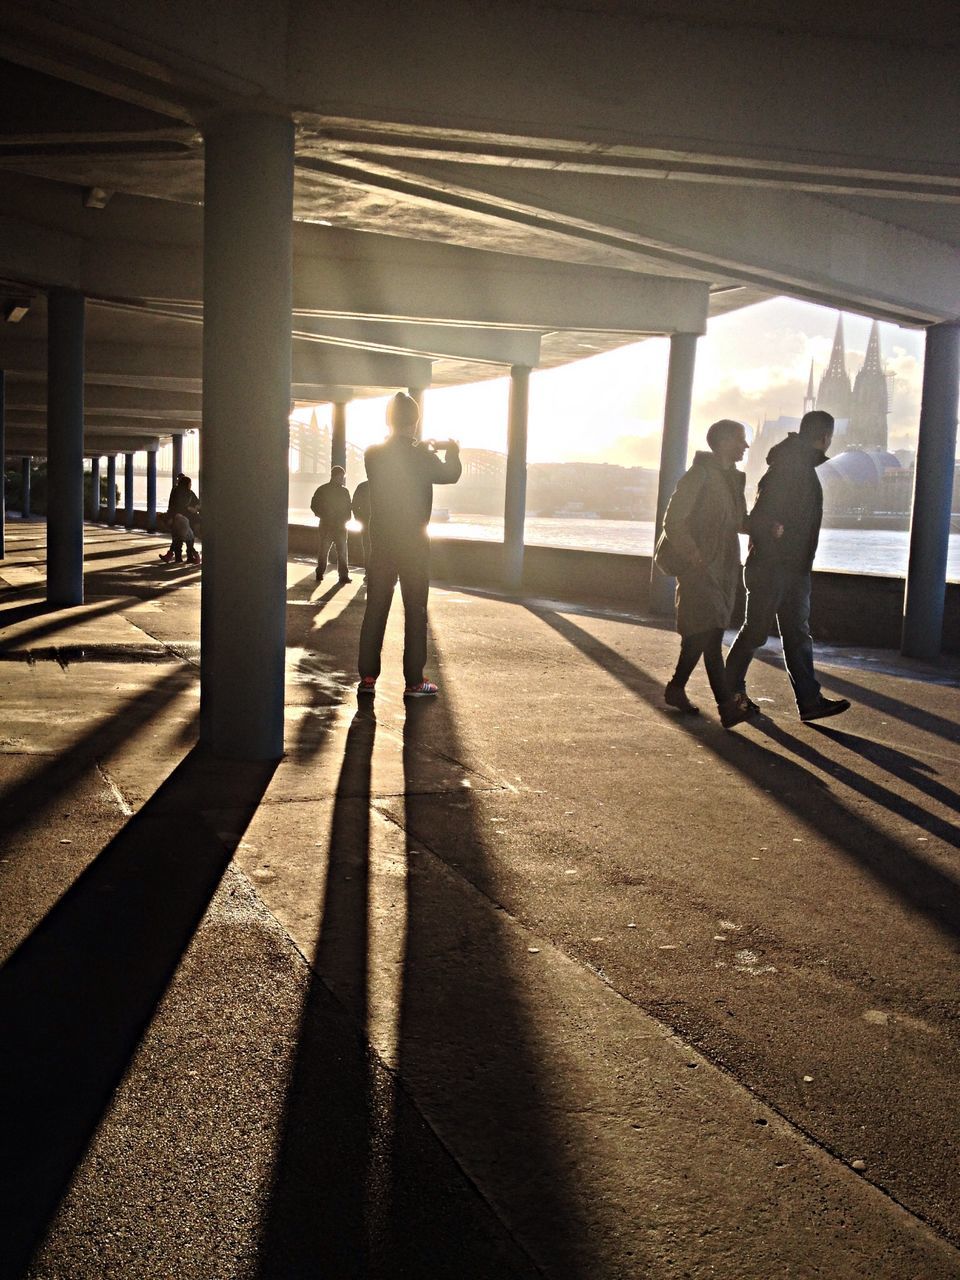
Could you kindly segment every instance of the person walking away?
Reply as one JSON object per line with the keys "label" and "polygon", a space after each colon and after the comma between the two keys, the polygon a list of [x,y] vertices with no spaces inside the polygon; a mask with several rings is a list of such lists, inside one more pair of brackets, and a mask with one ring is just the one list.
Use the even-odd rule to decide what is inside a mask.
{"label": "person walking away", "polygon": [[[758,485],[757,498],[749,518],[750,546],[744,573],[747,596],[745,621],[727,657],[727,678],[732,691],[746,695],[746,674],[755,650],[766,642],[775,621],[782,639],[784,663],[791,682],[801,721],[812,721],[842,713],[850,707],[849,700],[824,698],[814,670],[813,645],[810,629],[811,573],[821,525],[823,504],[822,489],[816,470],[826,459],[833,435],[834,418],[823,410],[805,413],[797,430],[771,449],[767,457],[768,468]],[[760,713],[755,703],[749,703],[753,714]]]}
{"label": "person walking away", "polygon": [[199,563],[201,558],[195,547],[195,536],[190,520],[200,515],[199,497],[191,489],[191,478],[182,473],[177,476],[176,482],[171,491],[167,512],[171,530],[171,545],[166,553],[161,553],[159,558],[166,563],[183,561],[183,544],[187,545],[187,563]]}
{"label": "person walking away", "polygon": [[432,512],[433,484],[453,484],[460,478],[462,470],[458,446],[454,441],[417,443],[416,436],[421,413],[415,399],[401,392],[391,400],[386,411],[390,435],[384,443],[369,447],[364,456],[370,489],[372,558],[368,570],[368,592],[359,645],[359,695],[373,695],[381,667],[382,644],[395,586],[399,578],[405,621],[403,663],[406,697],[424,697],[437,695],[438,685],[423,678],[426,650],[430,544],[427,528]]}
{"label": "person walking away", "polygon": [[351,502],[349,492],[345,485],[345,469],[337,465],[331,468],[331,479],[317,488],[311,501],[311,510],[319,518],[318,555],[315,576],[318,583],[325,574],[331,545],[336,548],[339,583],[350,583],[348,557],[346,524],[351,516]]}
{"label": "person walking away", "polygon": [[677,667],[663,694],[666,704],[688,714],[699,714],[686,692],[687,681],[702,656],[724,728],[730,728],[750,717],[746,697],[734,697],[728,688],[722,649],[723,632],[730,623],[741,567],[738,533],[746,530],[745,476],[737,467],[748,447],[744,425],[726,418],[712,424],[707,432],[708,451],[697,452],[689,470],[682,476],[665,512],[663,529],[672,550],[683,566],[677,574],[676,620],[682,643]]}
{"label": "person walking away", "polygon": [[357,487],[352,498],[352,509],[354,518],[360,525],[364,570],[364,582],[368,581],[369,568],[372,554],[372,546],[370,534],[370,524],[371,514],[369,490],[369,480],[364,480]]}

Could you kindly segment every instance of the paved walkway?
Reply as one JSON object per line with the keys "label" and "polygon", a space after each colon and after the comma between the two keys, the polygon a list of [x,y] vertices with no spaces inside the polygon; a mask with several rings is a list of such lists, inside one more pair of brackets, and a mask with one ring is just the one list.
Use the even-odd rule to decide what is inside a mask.
{"label": "paved walkway", "polygon": [[359,709],[351,686],[364,587],[315,584],[310,564],[289,563],[288,752],[278,767],[222,765],[196,749],[199,571],[157,562],[157,538],[88,527],[86,605],[52,612],[42,605],[44,526],[10,524],[0,575],[0,903],[3,1146],[0,1227],[6,1277],[224,1277],[623,1278],[960,1277],[958,937],[960,933],[958,665],[906,663],[889,654],[829,652],[821,665],[826,691],[853,699],[852,712],[819,728],[799,725],[772,650],[751,683],[768,716],[754,727],[722,732],[698,674],[699,719],[678,719],[659,702],[676,637],[635,617],[440,587],[432,593],[433,665],[444,697],[405,708],[400,693],[398,599],[375,713]]}

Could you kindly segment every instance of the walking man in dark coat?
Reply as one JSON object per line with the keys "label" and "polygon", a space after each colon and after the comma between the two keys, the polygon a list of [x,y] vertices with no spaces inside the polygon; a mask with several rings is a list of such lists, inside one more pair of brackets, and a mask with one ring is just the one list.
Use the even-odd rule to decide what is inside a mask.
{"label": "walking man in dark coat", "polygon": [[[850,707],[848,700],[824,698],[815,675],[810,625],[811,573],[822,519],[823,495],[816,468],[824,462],[833,436],[834,418],[821,409],[805,413],[797,431],[772,448],[767,457],[768,469],[758,485],[757,498],[749,519],[750,547],[744,572],[747,597],[745,621],[729,653],[726,666],[731,691],[746,694],[746,673],[756,648],[765,643],[776,621],[782,641],[784,660],[802,721],[811,721],[839,714]],[[760,710],[751,702],[754,713]]]}
{"label": "walking man in dark coat", "polygon": [[406,696],[419,698],[437,695],[437,685],[423,678],[426,650],[430,542],[427,529],[432,511],[433,484],[454,484],[463,472],[457,443],[450,441],[437,445],[432,442],[417,443],[416,435],[421,413],[415,399],[399,392],[389,403],[386,419],[392,433],[385,443],[367,448],[365,462],[370,488],[372,557],[368,570],[368,594],[359,645],[359,694],[373,695],[380,671],[382,643],[395,586],[399,578],[404,607],[405,627],[403,662]]}
{"label": "walking man in dark coat", "polygon": [[738,534],[746,527],[745,476],[736,466],[748,448],[744,425],[726,418],[712,424],[707,433],[708,451],[697,452],[689,470],[681,478],[665,512],[663,530],[682,566],[677,574],[677,629],[681,636],[681,649],[676,669],[663,694],[666,704],[690,715],[699,711],[686,694],[686,683],[701,657],[725,728],[730,728],[748,718],[746,698],[737,698],[728,687],[722,649],[723,633],[731,620],[741,566]]}
{"label": "walking man in dark coat", "polygon": [[342,585],[349,582],[346,522],[351,518],[351,499],[345,484],[345,469],[337,465],[331,468],[331,480],[316,489],[311,502],[311,509],[320,520],[316,580],[320,581],[325,574],[331,545],[336,547],[339,580]]}

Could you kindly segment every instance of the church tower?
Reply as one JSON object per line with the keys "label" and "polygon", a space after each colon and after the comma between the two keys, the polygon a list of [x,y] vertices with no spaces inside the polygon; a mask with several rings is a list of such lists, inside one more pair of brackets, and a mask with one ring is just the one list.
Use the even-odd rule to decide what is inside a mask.
{"label": "church tower", "polygon": [[830,361],[819,384],[816,403],[816,408],[828,412],[838,419],[849,420],[851,409],[851,384],[846,368],[842,314],[839,314]]}
{"label": "church tower", "polygon": [[850,420],[845,443],[849,446],[887,450],[888,443],[887,416],[889,411],[886,379],[882,365],[880,350],[878,324],[874,320],[870,333],[864,362],[856,377],[852,393]]}
{"label": "church tower", "polygon": [[806,394],[803,403],[803,414],[814,410],[816,406],[816,401],[814,387],[814,365],[812,360],[810,370]]}

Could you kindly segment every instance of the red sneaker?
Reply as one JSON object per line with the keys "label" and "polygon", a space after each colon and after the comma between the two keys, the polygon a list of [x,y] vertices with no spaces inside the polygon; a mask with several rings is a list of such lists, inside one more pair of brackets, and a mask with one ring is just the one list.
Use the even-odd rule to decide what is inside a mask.
{"label": "red sneaker", "polygon": [[439,691],[437,685],[429,681],[425,680],[413,686],[407,686],[404,691],[404,697],[415,698],[429,697],[436,696]]}

